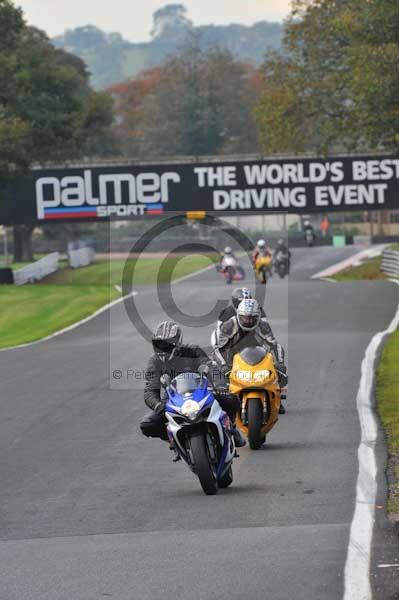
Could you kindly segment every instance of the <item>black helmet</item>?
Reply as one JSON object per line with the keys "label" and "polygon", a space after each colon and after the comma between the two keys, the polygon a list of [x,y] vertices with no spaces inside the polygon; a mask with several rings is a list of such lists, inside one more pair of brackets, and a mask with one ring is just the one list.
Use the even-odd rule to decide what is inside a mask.
{"label": "black helmet", "polygon": [[172,321],[164,321],[157,326],[153,334],[152,343],[154,351],[157,356],[163,362],[172,358],[177,348],[182,343],[182,331],[178,324]]}
{"label": "black helmet", "polygon": [[250,290],[246,288],[236,288],[233,293],[232,296],[232,303],[235,309],[237,309],[241,301],[245,299],[250,299],[252,298],[252,294]]}

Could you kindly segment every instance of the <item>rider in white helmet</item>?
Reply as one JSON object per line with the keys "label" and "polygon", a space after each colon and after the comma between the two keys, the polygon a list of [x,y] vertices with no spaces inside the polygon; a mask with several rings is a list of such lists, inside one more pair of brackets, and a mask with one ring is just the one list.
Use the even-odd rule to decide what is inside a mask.
{"label": "rider in white helmet", "polygon": [[256,261],[260,254],[261,255],[266,255],[272,256],[271,249],[266,245],[266,241],[263,239],[259,239],[261,240],[258,240],[257,244],[253,250],[252,255],[252,262],[254,266],[256,262]]}
{"label": "rider in white helmet", "polygon": [[[228,373],[231,369],[233,361],[234,355],[249,346],[255,346],[259,345],[268,347],[272,353],[279,378],[280,388],[284,388],[288,382],[287,369],[285,363],[285,355],[283,347],[278,343],[266,318],[261,316],[261,310],[258,302],[253,299],[243,299],[239,305],[237,310],[237,314],[222,324],[212,335],[212,344],[214,349],[213,357],[224,373]],[[281,404],[280,414],[285,414],[285,408]]]}

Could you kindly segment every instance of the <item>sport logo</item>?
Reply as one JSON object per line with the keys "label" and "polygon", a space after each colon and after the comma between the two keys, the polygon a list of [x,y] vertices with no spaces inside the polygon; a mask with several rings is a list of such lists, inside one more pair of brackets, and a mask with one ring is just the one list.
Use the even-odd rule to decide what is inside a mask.
{"label": "sport logo", "polygon": [[153,172],[144,172],[135,176],[129,173],[99,175],[97,185],[98,193],[93,193],[93,174],[91,170],[85,170],[83,176],[73,175],[67,176],[60,179],[54,176],[39,178],[36,182],[36,196],[37,216],[38,220],[74,219],[100,218],[114,216],[119,217],[140,216],[145,214],[158,215],[164,213],[164,204],[169,203],[170,186],[181,181],[179,174],[175,172],[167,172],[160,175]]}

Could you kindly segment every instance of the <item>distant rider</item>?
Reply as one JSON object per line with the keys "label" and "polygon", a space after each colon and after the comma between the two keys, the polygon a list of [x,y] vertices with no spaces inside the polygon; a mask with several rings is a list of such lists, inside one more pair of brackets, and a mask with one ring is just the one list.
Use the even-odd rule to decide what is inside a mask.
{"label": "distant rider", "polygon": [[274,252],[273,258],[276,259],[279,254],[281,253],[286,257],[287,263],[287,270],[289,274],[291,263],[291,253],[289,249],[287,244],[285,243],[283,239],[279,239],[277,243],[277,245]]}
{"label": "distant rider", "polygon": [[272,254],[271,249],[267,246],[265,240],[263,239],[259,239],[255,247],[252,252],[252,262],[254,267],[259,256],[270,256],[271,258]]}
{"label": "distant rider", "polygon": [[[166,391],[161,382],[161,377],[166,374],[172,379],[182,373],[197,372],[200,366],[209,363],[209,356],[197,345],[183,345],[181,328],[175,322],[165,321],[158,325],[153,334],[152,342],[154,353],[149,360],[145,375],[146,380],[144,392],[144,402],[152,411],[144,417],[140,425],[142,433],[147,437],[155,437],[167,441],[168,439],[166,428],[165,403],[167,398]],[[224,390],[214,390],[214,394],[222,408],[229,416],[233,424],[239,405],[238,401]],[[236,428],[234,426],[234,439],[237,447],[244,446],[245,442]]]}
{"label": "distant rider", "polygon": [[[280,387],[284,388],[288,382],[287,369],[285,363],[285,355],[284,350],[275,338],[270,325],[267,319],[261,317],[261,313],[259,305],[257,301],[253,299],[246,299],[241,301],[238,307],[236,316],[231,317],[229,320],[221,324],[212,337],[212,341],[214,349],[213,357],[226,374],[231,370],[235,354],[249,346],[254,346],[258,345],[270,348],[278,374]],[[280,414],[285,414],[285,407],[281,405],[280,410]]]}
{"label": "distant rider", "polygon": [[230,246],[226,246],[221,256],[220,263],[223,269],[224,265],[225,259],[232,259],[237,262],[237,258],[235,254]]}

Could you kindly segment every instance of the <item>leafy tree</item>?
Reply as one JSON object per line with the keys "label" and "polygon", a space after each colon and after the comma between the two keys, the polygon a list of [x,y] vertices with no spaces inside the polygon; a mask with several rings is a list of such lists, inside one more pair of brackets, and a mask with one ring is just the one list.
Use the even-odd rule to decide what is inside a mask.
{"label": "leafy tree", "polygon": [[232,53],[236,60],[258,66],[262,63],[265,53],[271,49],[278,49],[281,45],[283,26],[279,23],[272,23],[261,21],[251,26],[236,24],[223,26],[207,25],[195,27],[187,16],[187,10],[181,4],[171,4],[163,7],[154,13],[153,19],[152,40],[144,43],[133,43],[125,39],[118,33],[106,33],[91,25],[66,31],[64,34],[53,39],[53,43],[58,47],[65,48],[82,58],[87,64],[91,73],[93,85],[98,89],[118,84],[126,79],[139,76],[140,72],[161,65],[172,56],[176,55],[193,32],[198,35],[200,48],[204,51],[217,46]]}
{"label": "leafy tree", "polygon": [[287,25],[284,43],[284,52],[268,58],[263,65],[264,89],[256,114],[262,145],[265,152],[301,152],[308,150],[324,152],[348,150],[397,149],[399,142],[399,80],[397,68],[399,57],[399,4],[391,0],[294,0],[292,16]]}
{"label": "leafy tree", "polygon": [[138,78],[122,86],[112,88],[118,99],[117,110],[119,117],[118,133],[123,141],[124,150],[131,155],[143,157],[219,154],[225,152],[253,152],[258,149],[255,125],[252,115],[252,110],[257,97],[259,82],[254,68],[234,60],[230,53],[216,48],[203,52],[195,40],[177,56],[169,60],[163,67],[145,72]]}
{"label": "leafy tree", "polygon": [[[21,11],[15,8],[9,0],[0,0],[0,186],[4,186],[13,178],[26,171],[33,162],[59,161],[78,157],[108,141],[107,151],[111,151],[108,131],[113,119],[112,100],[107,94],[93,92],[88,83],[89,76],[85,65],[80,59],[62,50],[54,48],[45,34],[37,29],[25,25]],[[14,230],[14,248],[16,260],[32,260],[31,234],[33,228],[29,226],[16,226]],[[102,148],[97,154],[105,154]]]}

